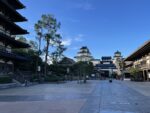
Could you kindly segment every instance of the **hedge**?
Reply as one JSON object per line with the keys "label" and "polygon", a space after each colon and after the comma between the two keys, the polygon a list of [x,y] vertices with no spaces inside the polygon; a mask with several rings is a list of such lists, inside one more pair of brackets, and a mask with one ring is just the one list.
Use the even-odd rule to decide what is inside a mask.
{"label": "hedge", "polygon": [[2,76],[4,77],[0,77],[0,84],[12,83],[12,79],[11,78],[7,76]]}

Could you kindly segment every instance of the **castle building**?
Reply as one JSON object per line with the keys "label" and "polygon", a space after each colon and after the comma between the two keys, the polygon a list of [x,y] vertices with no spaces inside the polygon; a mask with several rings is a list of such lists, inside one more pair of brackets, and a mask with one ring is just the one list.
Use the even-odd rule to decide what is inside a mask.
{"label": "castle building", "polygon": [[22,42],[17,41],[15,38],[17,35],[23,35],[28,33],[28,32],[16,24],[16,22],[20,22],[27,21],[27,19],[21,15],[21,14],[17,12],[17,10],[25,8],[25,6],[18,0],[0,0],[0,75],[9,74],[7,73],[13,72],[14,68],[14,61],[18,61],[18,62],[23,60],[27,60],[26,58],[18,55],[13,52],[13,49],[16,48],[26,48],[30,47],[29,45]]}
{"label": "castle building", "polygon": [[98,63],[95,67],[96,70],[99,71],[102,77],[110,77],[113,73],[114,72],[116,71],[116,67],[113,63],[112,57],[110,56],[103,56],[101,59],[101,61],[99,65]]}
{"label": "castle building", "polygon": [[83,46],[83,48],[82,46],[77,54],[77,56],[75,56],[77,62],[81,62],[80,61],[84,62],[88,62],[92,60],[93,58],[91,55],[90,51],[89,50],[86,46]]}

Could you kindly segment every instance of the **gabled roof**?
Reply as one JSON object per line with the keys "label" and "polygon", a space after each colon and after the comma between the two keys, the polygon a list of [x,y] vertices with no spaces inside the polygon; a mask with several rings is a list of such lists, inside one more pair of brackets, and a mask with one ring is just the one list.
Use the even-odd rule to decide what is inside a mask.
{"label": "gabled roof", "polygon": [[149,54],[150,52],[150,40],[149,40],[146,42],[140,47],[129,56],[124,60],[126,61],[133,61],[141,58],[147,54]]}

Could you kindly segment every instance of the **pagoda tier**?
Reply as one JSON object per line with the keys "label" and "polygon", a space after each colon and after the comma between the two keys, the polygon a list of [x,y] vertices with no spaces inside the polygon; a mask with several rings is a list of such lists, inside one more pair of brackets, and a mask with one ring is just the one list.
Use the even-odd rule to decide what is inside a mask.
{"label": "pagoda tier", "polygon": [[[7,3],[12,5],[14,7],[12,8],[18,9],[22,9],[26,7],[18,0],[7,0],[7,2]],[[5,0],[5,1],[6,1],[6,0]]]}
{"label": "pagoda tier", "polygon": [[10,35],[21,35],[28,34],[28,32],[20,27],[14,23],[10,21],[10,20],[5,17],[1,15],[0,16],[0,24],[2,27],[0,30],[5,31],[3,32],[8,32],[9,33],[10,31]]}
{"label": "pagoda tier", "polygon": [[0,14],[5,16],[10,20],[14,22],[18,22],[27,21],[27,19],[21,15],[10,5],[6,2],[1,0],[0,1]]}
{"label": "pagoda tier", "polygon": [[0,50],[0,58],[2,58],[7,61],[8,59],[8,61],[12,60],[15,61],[13,60],[20,61],[29,61],[30,59],[26,57],[20,56],[16,54],[11,52],[11,53],[7,51],[5,51],[1,49]]}
{"label": "pagoda tier", "polygon": [[77,59],[77,62],[82,61],[90,61],[94,58],[91,56],[91,54],[89,50],[86,46],[83,46],[83,48],[82,46],[77,54],[78,55],[74,57]]}
{"label": "pagoda tier", "polygon": [[14,48],[27,48],[31,46],[27,44],[19,41],[15,40],[15,38],[11,38],[5,34],[1,33],[0,34],[0,42],[2,42],[6,44],[6,45],[10,45]]}

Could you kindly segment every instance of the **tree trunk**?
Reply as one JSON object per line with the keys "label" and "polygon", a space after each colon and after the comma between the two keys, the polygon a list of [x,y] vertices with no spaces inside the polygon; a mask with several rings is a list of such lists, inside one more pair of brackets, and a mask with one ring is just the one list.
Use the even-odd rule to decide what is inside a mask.
{"label": "tree trunk", "polygon": [[42,73],[38,72],[38,66],[40,66],[39,60],[41,48],[41,38],[43,37],[40,37],[39,40],[39,46],[38,55],[36,68],[36,74],[38,75],[39,83],[41,83],[41,74]]}
{"label": "tree trunk", "polygon": [[45,61],[44,76],[47,76],[47,58],[48,60],[47,56],[48,58],[49,45],[49,40],[47,40],[46,50]]}
{"label": "tree trunk", "polygon": [[38,56],[40,56],[41,46],[41,37],[39,40],[39,45]]}

